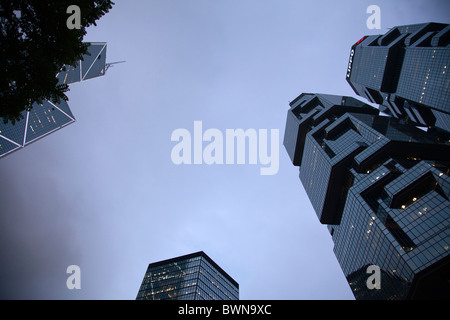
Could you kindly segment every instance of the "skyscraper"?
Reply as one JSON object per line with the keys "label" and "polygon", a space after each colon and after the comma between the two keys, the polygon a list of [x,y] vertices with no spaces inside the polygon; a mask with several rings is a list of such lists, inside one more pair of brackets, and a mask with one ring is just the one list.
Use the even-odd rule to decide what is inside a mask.
{"label": "skyscraper", "polygon": [[439,23],[425,23],[395,27],[383,35],[365,36],[352,46],[351,50],[346,79],[356,93],[372,102],[380,105],[380,110],[395,117],[416,125],[434,129],[450,131],[450,79],[449,75],[450,61],[450,25]]}
{"label": "skyscraper", "polygon": [[137,295],[136,300],[239,300],[239,284],[232,278],[209,257],[203,251],[194,253],[154,263],[149,264],[143,280]]}
{"label": "skyscraper", "polygon": [[[357,94],[380,106],[372,107],[354,98],[321,94],[303,93],[290,103],[285,130],[284,145],[294,165],[300,166],[300,179],[320,222],[327,225],[334,244],[334,252],[354,294],[357,299],[393,299],[450,298],[450,138],[450,79],[447,74],[450,63],[450,28],[448,24],[426,23],[394,27],[384,35],[364,36],[352,46],[345,79]],[[377,287],[368,284],[368,272],[378,267],[380,280]]]}
{"label": "skyscraper", "polygon": [[79,61],[75,67],[65,67],[65,71],[61,70],[56,76],[58,79],[58,83],[64,83],[69,84],[71,83],[83,81],[94,78],[104,75],[109,65],[106,62],[106,51],[107,43],[103,42],[97,43],[90,43],[90,44],[87,50],[88,54],[83,55],[83,59]]}
{"label": "skyscraper", "polygon": [[[450,203],[449,199],[450,193],[450,142],[441,138],[439,132],[426,132],[396,118],[379,115],[379,110],[351,97],[304,93],[291,102],[287,118],[284,145],[294,165],[300,166],[300,179],[316,213],[321,223],[326,224],[334,242],[334,253],[357,299],[450,298]],[[380,267],[381,287],[374,289],[367,285],[368,267],[373,265]]]}
{"label": "skyscraper", "polygon": [[[41,105],[34,103],[32,110],[22,112],[23,119],[13,124],[9,123],[5,124],[0,118],[0,158],[5,156],[28,145],[53,132],[75,122],[75,118],[72,113],[66,101],[56,104],[45,99]],[[60,72],[55,76],[58,78],[58,83],[64,83],[68,84],[82,81],[104,75],[109,65],[106,62],[106,43],[91,43],[87,50],[89,54],[83,55],[83,60],[80,60],[75,67],[65,66],[65,71],[62,67]]]}

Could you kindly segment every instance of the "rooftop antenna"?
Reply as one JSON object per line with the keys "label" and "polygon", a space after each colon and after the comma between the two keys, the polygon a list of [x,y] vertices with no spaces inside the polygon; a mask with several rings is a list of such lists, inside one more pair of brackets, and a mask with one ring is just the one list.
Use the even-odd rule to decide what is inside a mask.
{"label": "rooftop antenna", "polygon": [[105,74],[107,70],[115,64],[123,63],[127,61],[117,61],[119,62],[106,63],[104,69],[103,74]]}

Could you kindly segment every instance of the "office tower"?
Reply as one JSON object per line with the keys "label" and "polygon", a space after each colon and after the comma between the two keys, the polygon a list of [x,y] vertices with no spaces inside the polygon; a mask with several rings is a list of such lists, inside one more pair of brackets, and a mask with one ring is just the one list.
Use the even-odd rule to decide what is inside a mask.
{"label": "office tower", "polygon": [[[320,94],[303,93],[290,103],[285,130],[284,145],[293,164],[299,167],[301,181],[321,224],[326,224],[334,243],[334,252],[354,294],[356,299],[389,299],[450,298],[450,249],[450,178],[450,142],[442,139],[439,132],[426,132],[397,118],[379,115],[379,110],[351,97]],[[367,285],[368,267],[373,265],[380,267],[381,287],[374,289]]]}
{"label": "office tower", "polygon": [[65,66],[66,70],[62,70],[56,75],[58,79],[58,83],[64,83],[69,84],[71,83],[83,81],[101,76],[103,76],[110,64],[106,64],[106,49],[107,43],[103,42],[98,43],[91,43],[87,49],[88,53],[84,55],[82,60],[79,60],[75,67]]}
{"label": "office tower", "polygon": [[209,257],[203,251],[194,253],[154,263],[149,264],[143,280],[136,298],[136,300],[239,300],[239,284],[232,278]]}
{"label": "office tower", "polygon": [[[43,100],[42,104],[34,103],[33,107],[30,111],[24,110],[22,113],[23,118],[13,125],[9,121],[6,125],[0,118],[0,158],[20,149],[42,138],[47,135],[68,125],[76,121],[66,101],[62,101],[57,104],[47,100]],[[88,49],[88,54],[83,55],[83,60],[80,60],[75,67],[65,66],[66,70],[61,70],[56,76],[58,79],[58,83],[64,83],[68,84],[85,80],[105,75],[104,74],[110,64],[106,64],[106,43],[91,43]]]}
{"label": "office tower", "polygon": [[372,102],[380,105],[380,110],[390,115],[409,123],[433,129],[450,131],[450,79],[449,75],[450,61],[450,25],[439,23],[425,23],[421,24],[398,26],[393,28],[383,35],[366,36],[362,38],[352,46],[351,50],[346,79],[356,93]]}

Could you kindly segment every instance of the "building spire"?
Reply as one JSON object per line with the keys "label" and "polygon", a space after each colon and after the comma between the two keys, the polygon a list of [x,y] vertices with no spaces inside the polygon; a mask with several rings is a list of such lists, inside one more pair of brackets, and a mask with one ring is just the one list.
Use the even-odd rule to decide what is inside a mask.
{"label": "building spire", "polygon": [[127,62],[125,61],[117,61],[119,62],[106,63],[104,69],[104,73],[106,73],[106,72],[109,68],[115,64]]}

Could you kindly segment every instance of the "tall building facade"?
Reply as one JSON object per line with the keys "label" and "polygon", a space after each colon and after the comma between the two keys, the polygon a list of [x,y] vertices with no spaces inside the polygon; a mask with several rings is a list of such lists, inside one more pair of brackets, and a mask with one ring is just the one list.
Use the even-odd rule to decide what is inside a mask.
{"label": "tall building facade", "polygon": [[[329,95],[304,93],[294,100],[288,112],[284,141],[284,145],[294,165],[300,166],[300,179],[320,222],[327,225],[334,243],[334,253],[357,299],[405,299],[449,296],[450,264],[450,180],[448,176],[450,172],[450,142],[439,139],[439,135],[426,132],[392,117],[379,116],[379,110],[353,98]],[[376,264],[381,270],[381,289],[370,290],[366,285],[367,267]]]}
{"label": "tall building facade", "polygon": [[[290,103],[285,130],[284,145],[293,164],[299,167],[301,182],[321,223],[326,225],[334,243],[334,253],[353,292],[356,299],[450,299],[450,142],[448,129],[449,121],[449,80],[446,69],[449,68],[449,25],[433,24],[422,24],[392,28],[386,35],[364,37],[352,46],[346,78],[356,93],[379,105],[377,109],[353,97],[308,93],[303,93]],[[377,288],[368,284],[371,266],[379,268],[380,281]]]}
{"label": "tall building facade", "polygon": [[137,295],[136,300],[239,300],[239,284],[232,278],[209,257],[203,251],[194,253],[154,263],[149,264],[143,280]]}
{"label": "tall building facade", "polygon": [[[384,35],[364,36],[352,46],[346,76],[347,81],[356,94],[379,106],[375,108],[351,97],[309,93],[303,93],[290,103],[285,129],[284,144],[293,164],[300,167],[300,179],[320,222],[326,224],[334,242],[334,252],[356,299],[450,299],[450,100],[450,79],[448,75],[450,64],[450,28],[448,24],[425,23],[394,27]],[[377,288],[367,283],[373,266],[379,268],[380,281]]]}
{"label": "tall building facade", "polygon": [[[23,118],[14,124],[9,123],[5,124],[0,118],[0,158],[20,149],[74,122],[75,118],[71,111],[67,102],[62,100],[60,103],[56,104],[45,99],[42,104],[35,103],[30,111],[24,110],[22,113]],[[58,82],[68,84],[82,81],[104,75],[108,65],[106,62],[106,43],[91,43],[88,49],[88,54],[83,55],[83,59],[79,61],[75,67],[66,66],[56,75]]]}
{"label": "tall building facade", "polygon": [[383,35],[365,36],[352,46],[351,50],[346,79],[356,93],[372,102],[380,105],[380,110],[390,115],[416,125],[450,131],[450,79],[449,75],[450,61],[450,25],[439,23],[425,23],[395,27]]}

